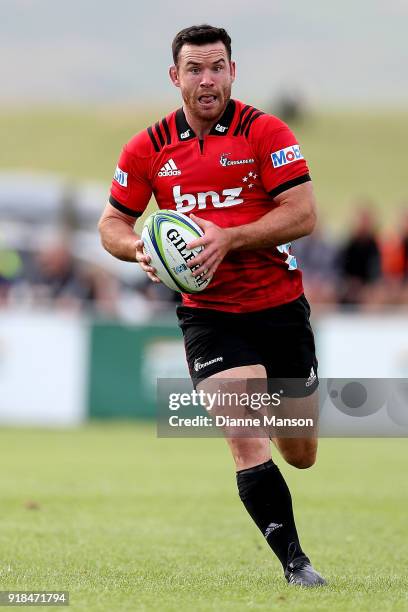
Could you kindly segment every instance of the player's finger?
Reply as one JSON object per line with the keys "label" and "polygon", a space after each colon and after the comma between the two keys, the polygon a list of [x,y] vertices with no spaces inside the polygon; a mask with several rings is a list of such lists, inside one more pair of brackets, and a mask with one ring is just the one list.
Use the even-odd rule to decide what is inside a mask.
{"label": "player's finger", "polygon": [[155,274],[156,273],[156,269],[152,266],[150,266],[146,264],[141,262],[140,265],[141,269],[145,272],[147,273],[151,273]]}
{"label": "player's finger", "polygon": [[206,280],[212,277],[215,273],[221,261],[221,259],[216,259],[215,263],[204,273],[203,278],[204,279]]}
{"label": "player's finger", "polygon": [[201,237],[187,244],[186,247],[188,250],[192,250],[199,247],[203,246],[203,247],[208,244],[208,239],[204,236]]}
{"label": "player's finger", "polygon": [[139,255],[138,253],[137,257],[137,261],[140,263],[149,263],[151,259],[149,255],[141,254]]}
{"label": "player's finger", "polygon": [[153,274],[147,273],[148,278],[153,282],[155,283],[159,283],[161,282],[159,278],[155,275]]}
{"label": "player's finger", "polygon": [[191,259],[187,262],[187,266],[190,268],[192,268],[197,265],[201,264],[206,258],[206,257],[198,255]]}
{"label": "player's finger", "polygon": [[192,259],[187,262],[187,266],[191,269],[192,269],[198,266],[206,266],[208,260],[210,256],[211,258],[211,254],[206,254],[205,256],[198,258],[198,256]]}
{"label": "player's finger", "polygon": [[193,276],[195,277],[207,272],[214,265],[217,260],[217,254],[212,255],[214,256],[208,258],[192,272]]}
{"label": "player's finger", "polygon": [[150,260],[150,256],[146,254],[144,250],[143,249],[143,242],[142,240],[138,240],[135,244],[136,249],[135,250],[135,258],[138,263],[144,262],[148,263]]}
{"label": "player's finger", "polygon": [[192,213],[189,216],[200,228],[204,230],[213,225],[212,222],[206,220],[196,216]]}
{"label": "player's finger", "polygon": [[191,268],[195,266],[195,265],[199,265],[205,262],[211,257],[218,252],[217,251],[213,246],[209,246],[205,249],[204,249],[193,258],[191,259],[187,262],[187,266]]}
{"label": "player's finger", "polygon": [[142,268],[143,269],[145,269],[145,267],[151,268],[152,267],[150,264],[150,258],[140,258],[136,260]]}
{"label": "player's finger", "polygon": [[155,282],[159,281],[161,282],[159,278],[158,279],[156,271],[157,272],[155,268],[150,266],[141,266],[143,271],[144,271],[149,278],[150,280],[154,280]]}

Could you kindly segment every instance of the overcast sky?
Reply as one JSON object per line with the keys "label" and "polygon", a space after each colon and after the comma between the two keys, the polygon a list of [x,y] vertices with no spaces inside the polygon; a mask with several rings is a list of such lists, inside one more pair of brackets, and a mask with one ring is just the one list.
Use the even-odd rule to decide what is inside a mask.
{"label": "overcast sky", "polygon": [[133,102],[157,105],[178,100],[178,94],[168,81],[167,70],[171,62],[170,42],[178,30],[191,24],[206,22],[227,28],[233,40],[233,54],[238,64],[238,75],[234,95],[261,107],[281,89],[296,89],[314,106],[368,104],[375,106],[393,105],[404,106],[408,101],[408,0],[291,0],[282,1],[262,0],[208,0],[196,4],[189,0],[162,1],[109,0],[0,0],[0,103],[21,102],[47,102],[68,104],[74,102]]}

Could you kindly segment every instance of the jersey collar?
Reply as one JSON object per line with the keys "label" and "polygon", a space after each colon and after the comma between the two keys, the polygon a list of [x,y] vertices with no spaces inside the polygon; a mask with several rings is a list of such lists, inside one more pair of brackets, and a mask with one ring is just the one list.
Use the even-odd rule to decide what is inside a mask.
{"label": "jersey collar", "polygon": [[[223,136],[227,135],[234,117],[236,105],[234,100],[230,99],[222,116],[208,134],[218,136]],[[196,137],[196,135],[188,123],[184,112],[183,108],[179,108],[176,112],[175,118],[178,135],[179,140],[184,141],[190,140]]]}

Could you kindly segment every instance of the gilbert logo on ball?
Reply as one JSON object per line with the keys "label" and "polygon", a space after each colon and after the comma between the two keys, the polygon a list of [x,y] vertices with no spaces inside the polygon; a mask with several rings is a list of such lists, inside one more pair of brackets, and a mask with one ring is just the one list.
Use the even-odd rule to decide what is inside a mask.
{"label": "gilbert logo on ball", "polygon": [[202,236],[203,232],[200,227],[184,214],[169,210],[160,210],[150,215],[146,220],[141,235],[144,245],[144,252],[151,257],[151,264],[156,270],[156,274],[165,285],[176,291],[187,293],[193,293],[203,291],[212,279],[203,279],[201,275],[195,278],[192,274],[193,269],[188,268],[188,262],[196,256],[204,247],[200,247],[192,250],[187,250],[187,244]]}

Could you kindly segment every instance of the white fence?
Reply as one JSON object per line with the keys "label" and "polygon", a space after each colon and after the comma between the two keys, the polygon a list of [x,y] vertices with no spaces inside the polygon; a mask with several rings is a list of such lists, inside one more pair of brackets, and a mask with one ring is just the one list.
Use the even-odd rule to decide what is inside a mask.
{"label": "white fence", "polygon": [[[38,314],[0,312],[0,424],[8,425],[73,426],[87,419],[89,412],[88,401],[89,377],[91,370],[90,340],[92,332],[92,322],[79,317],[49,312]],[[381,315],[337,314],[322,315],[314,322],[319,362],[319,373],[321,378],[408,378],[408,316],[385,314]],[[163,372],[163,355],[149,351],[149,372]],[[172,351],[173,359],[181,360],[179,364],[171,363],[176,372],[185,370],[184,357],[180,339],[180,350]]]}

